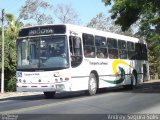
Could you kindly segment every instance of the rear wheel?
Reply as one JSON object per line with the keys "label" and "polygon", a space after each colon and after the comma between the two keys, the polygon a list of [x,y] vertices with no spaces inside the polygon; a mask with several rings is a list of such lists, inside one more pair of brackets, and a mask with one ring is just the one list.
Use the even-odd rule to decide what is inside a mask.
{"label": "rear wheel", "polygon": [[137,86],[137,75],[133,73],[131,77],[131,84],[132,88],[138,87]]}
{"label": "rear wheel", "polygon": [[55,96],[55,92],[44,92],[44,94],[45,98],[49,99],[54,97]]}
{"label": "rear wheel", "polygon": [[127,89],[132,89],[136,87],[137,85],[137,75],[133,73],[131,76],[131,84],[129,85],[124,85],[124,88]]}
{"label": "rear wheel", "polygon": [[88,89],[87,93],[92,96],[93,95],[95,95],[97,91],[97,82],[95,74],[91,73],[89,79],[88,85]]}

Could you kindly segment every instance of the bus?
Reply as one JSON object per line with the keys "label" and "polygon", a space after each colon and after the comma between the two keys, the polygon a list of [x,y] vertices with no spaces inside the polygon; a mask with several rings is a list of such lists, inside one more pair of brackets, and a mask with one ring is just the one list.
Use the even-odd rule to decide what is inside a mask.
{"label": "bus", "polygon": [[122,86],[126,88],[133,88],[144,81],[149,79],[149,67],[147,57],[147,45],[145,41],[137,38],[121,35],[80,26],[76,25],[68,24],[57,24],[55,25],[47,25],[28,27],[21,29],[19,32],[17,43],[17,68],[16,75],[17,81],[16,85],[17,91],[43,92],[46,98],[52,98],[57,93],[65,92],[78,91],[84,90],[90,95],[95,95],[99,88],[104,88],[111,87]]}

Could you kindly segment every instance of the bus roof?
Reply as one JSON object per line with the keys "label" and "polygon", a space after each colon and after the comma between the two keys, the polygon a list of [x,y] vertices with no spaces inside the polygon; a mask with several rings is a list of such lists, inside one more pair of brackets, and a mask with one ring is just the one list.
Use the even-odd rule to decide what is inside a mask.
{"label": "bus roof", "polygon": [[49,24],[45,25],[40,25],[25,27],[20,30],[26,29],[38,27],[42,27],[49,26],[47,27],[58,26],[66,26],[66,31],[71,31],[79,33],[83,33],[92,34],[94,35],[108,37],[118,39],[129,41],[136,42],[146,43],[144,42],[146,41],[140,40],[137,38],[124,35],[113,33],[105,31],[97,30],[93,28],[90,28],[82,26],[70,24]]}
{"label": "bus roof", "polygon": [[105,31],[99,30],[94,29],[96,28],[90,28],[76,25],[68,24],[64,24],[67,26],[67,30],[69,30],[77,32],[86,33],[90,34],[103,36],[106,37],[111,37],[112,38],[125,40],[132,39],[132,41],[135,40],[136,41],[140,39],[137,38],[128,36],[115,33]]}

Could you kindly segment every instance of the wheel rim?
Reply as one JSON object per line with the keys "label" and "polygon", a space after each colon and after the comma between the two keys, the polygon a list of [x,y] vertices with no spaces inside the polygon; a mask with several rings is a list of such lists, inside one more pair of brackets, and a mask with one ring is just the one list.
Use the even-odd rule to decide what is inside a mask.
{"label": "wheel rim", "polygon": [[132,77],[132,82],[133,86],[136,86],[136,79],[134,75]]}
{"label": "wheel rim", "polygon": [[97,87],[95,78],[91,77],[90,80],[89,86],[90,90],[93,94],[97,91],[96,90]]}

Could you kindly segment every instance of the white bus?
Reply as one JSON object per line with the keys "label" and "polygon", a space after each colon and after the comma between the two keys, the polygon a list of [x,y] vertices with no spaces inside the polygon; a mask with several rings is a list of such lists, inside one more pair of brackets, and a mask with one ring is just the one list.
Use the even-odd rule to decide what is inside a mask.
{"label": "white bus", "polygon": [[59,25],[52,25],[36,26],[32,27],[24,28],[20,30],[19,35],[17,42],[17,86],[17,91],[25,91],[44,92],[44,94],[47,98],[52,97],[58,92],[75,91],[86,90],[89,95],[96,95],[97,89],[102,88],[119,86],[121,85],[127,88],[132,88],[138,84],[149,78],[149,70],[147,58],[147,49],[145,41],[140,40],[136,38],[102,31],[74,25],[66,24],[61,24]]}

